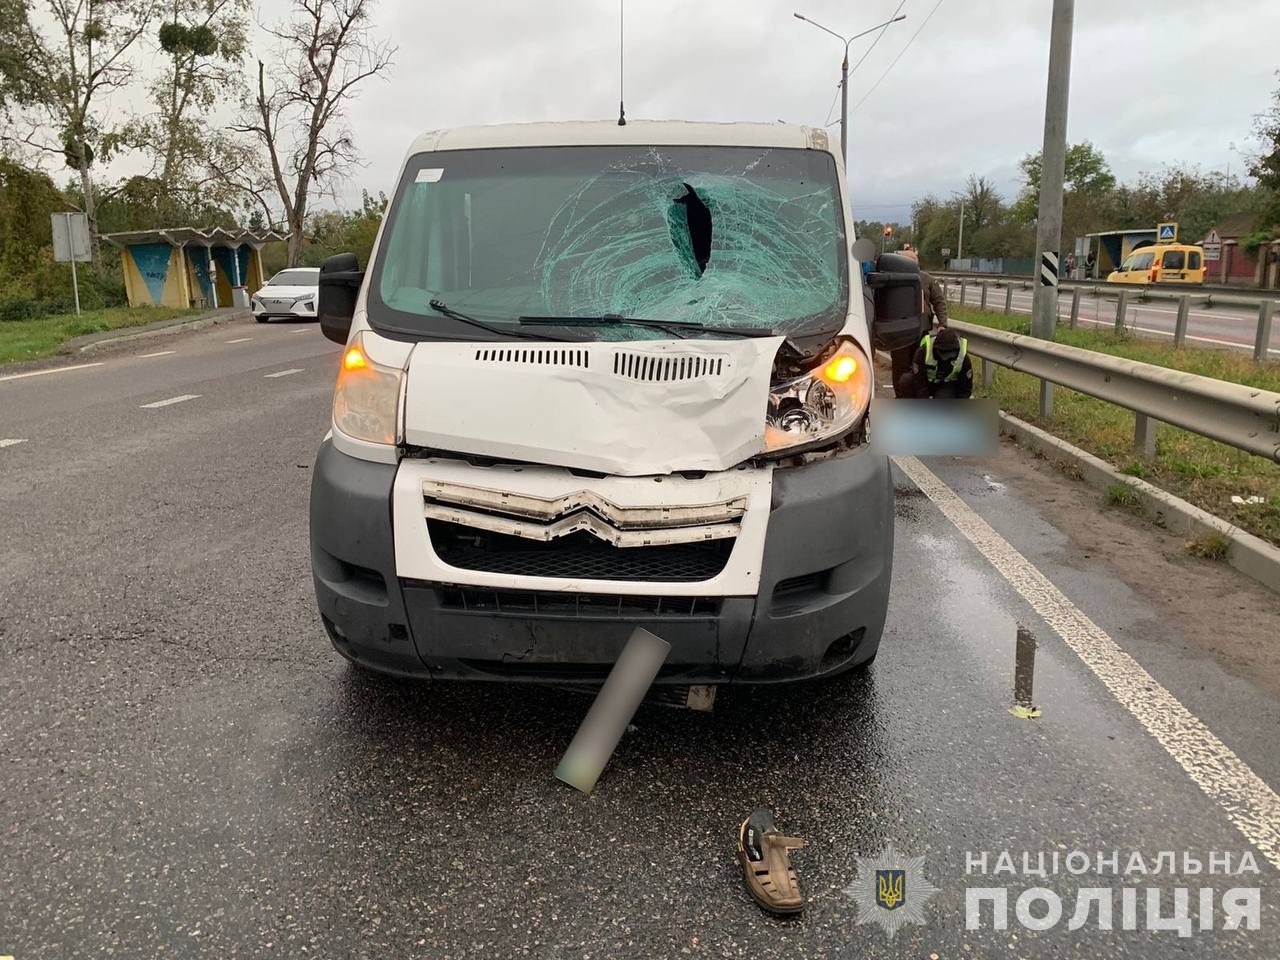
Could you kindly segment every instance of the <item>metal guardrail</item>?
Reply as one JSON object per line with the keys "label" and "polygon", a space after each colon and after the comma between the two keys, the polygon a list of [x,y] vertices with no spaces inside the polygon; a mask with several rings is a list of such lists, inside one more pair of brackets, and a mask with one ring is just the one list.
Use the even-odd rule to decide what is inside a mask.
{"label": "metal guardrail", "polygon": [[1136,413],[1135,448],[1148,459],[1154,455],[1156,424],[1160,420],[1280,464],[1280,394],[1229,382],[954,320],[948,326],[967,338],[970,351],[983,360],[983,383],[990,385],[992,371],[987,364],[1003,366],[1132,410]]}
{"label": "metal guardrail", "polygon": [[[1071,291],[1071,304],[1068,323],[1074,330],[1078,325],[1081,296],[1086,291],[1099,298],[1104,294],[1116,294],[1115,331],[1124,333],[1131,296],[1135,295],[1140,300],[1167,300],[1178,304],[1173,337],[1175,347],[1184,346],[1192,299],[1203,299],[1207,305],[1240,305],[1257,308],[1258,314],[1253,353],[1255,362],[1263,362],[1268,356],[1275,310],[1280,298],[1262,295],[1225,294],[1182,288],[1167,290],[1152,289],[1150,285],[1114,284],[1078,281],[1062,281],[1060,285]],[[1005,288],[1004,314],[1012,313],[1012,293],[1016,282],[1024,289],[1032,288],[1032,281],[1022,278],[982,278],[978,275],[948,273],[933,275],[942,281],[949,296],[953,285],[959,285],[959,302],[967,305],[966,294],[970,283],[980,288],[979,309],[987,309],[989,286]]]}
{"label": "metal guardrail", "polygon": [[[1207,300],[1213,300],[1220,296],[1228,298],[1220,302],[1230,302],[1233,297],[1255,303],[1263,298],[1280,299],[1280,289],[1272,290],[1234,285],[1211,284],[1165,285],[1142,283],[1112,283],[1102,279],[1080,279],[1059,278],[1060,287],[1068,289],[1077,286],[1112,293],[1121,288],[1139,291],[1148,291],[1161,297],[1170,295],[1177,296],[1174,290],[1188,291]],[[930,271],[936,278],[950,280],[989,281],[998,286],[1009,283],[1016,284],[1025,289],[1031,288],[1035,282],[1035,278],[1028,275],[1016,274],[1000,274],[960,271]]]}

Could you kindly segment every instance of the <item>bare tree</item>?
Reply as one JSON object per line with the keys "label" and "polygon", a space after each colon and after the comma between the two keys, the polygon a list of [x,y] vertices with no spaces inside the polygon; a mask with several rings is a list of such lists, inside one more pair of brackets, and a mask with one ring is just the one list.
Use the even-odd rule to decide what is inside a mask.
{"label": "bare tree", "polygon": [[59,156],[79,174],[90,231],[94,269],[101,269],[101,255],[97,229],[97,202],[92,172],[96,147],[101,147],[103,134],[97,112],[102,95],[127,84],[134,74],[126,54],[142,34],[155,11],[157,0],[46,0],[53,25],[53,39],[33,31],[32,53],[45,80],[43,94],[16,123],[8,124],[0,139],[53,156]]}
{"label": "bare tree", "polygon": [[370,22],[371,0],[298,0],[293,19],[267,31],[278,41],[271,74],[259,59],[255,88],[246,107],[249,118],[230,129],[253,137],[265,153],[265,177],[259,179],[251,156],[234,152],[214,165],[223,179],[246,192],[269,213],[272,199],[278,202],[289,233],[288,265],[299,263],[307,213],[313,196],[332,190],[358,158],[344,119],[344,109],[359,83],[388,69],[395,47],[373,37]]}

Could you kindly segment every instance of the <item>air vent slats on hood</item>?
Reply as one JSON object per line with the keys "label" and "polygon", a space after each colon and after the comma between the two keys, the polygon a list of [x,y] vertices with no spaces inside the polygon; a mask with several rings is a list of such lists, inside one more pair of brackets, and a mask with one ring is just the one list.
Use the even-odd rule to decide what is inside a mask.
{"label": "air vent slats on hood", "polygon": [[668,382],[692,380],[719,376],[726,371],[725,358],[699,355],[679,356],[655,356],[618,351],[614,355],[613,371],[616,375],[637,380],[655,382]]}
{"label": "air vent slats on hood", "polygon": [[490,348],[476,350],[475,357],[476,362],[490,362],[541,365],[574,366],[584,368],[589,368],[589,355],[587,351],[578,349],[535,349]]}

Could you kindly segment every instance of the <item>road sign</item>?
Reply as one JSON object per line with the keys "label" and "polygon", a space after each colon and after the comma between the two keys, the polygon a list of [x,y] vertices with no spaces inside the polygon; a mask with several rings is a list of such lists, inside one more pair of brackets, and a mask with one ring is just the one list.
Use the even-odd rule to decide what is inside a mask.
{"label": "road sign", "polygon": [[941,251],[941,256],[945,258],[949,257],[951,253],[951,249],[946,247],[942,247],[940,253]]}
{"label": "road sign", "polygon": [[1158,241],[1162,243],[1172,243],[1177,241],[1178,225],[1176,222],[1163,222],[1158,225]]}
{"label": "road sign", "polygon": [[55,261],[60,262],[76,261],[89,262],[91,258],[87,218],[84,213],[51,213],[51,220]]}
{"label": "road sign", "polygon": [[1204,258],[1207,261],[1218,261],[1221,257],[1221,240],[1220,236],[1216,230],[1211,230],[1203,242]]}
{"label": "road sign", "polygon": [[51,214],[52,235],[55,261],[71,263],[71,269],[76,313],[78,317],[81,313],[75,262],[87,262],[91,260],[90,243],[87,216],[83,213],[63,212]]}

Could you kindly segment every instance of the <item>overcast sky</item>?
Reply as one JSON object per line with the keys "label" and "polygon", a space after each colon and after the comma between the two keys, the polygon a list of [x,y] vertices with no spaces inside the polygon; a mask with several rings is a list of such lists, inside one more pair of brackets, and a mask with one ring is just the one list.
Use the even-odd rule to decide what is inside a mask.
{"label": "overcast sky", "polygon": [[[855,215],[872,219],[905,218],[911,200],[929,191],[949,197],[971,172],[990,177],[1007,196],[1017,192],[1017,160],[1041,146],[1052,0],[903,0],[906,20],[892,25],[850,79],[850,163]],[[514,121],[616,118],[618,95],[618,1],[605,0],[377,0],[375,28],[399,47],[388,78],[368,80],[348,115],[364,164],[340,193],[353,206],[362,188],[390,191],[406,147],[418,132],[439,127]],[[1241,172],[1253,115],[1265,109],[1277,83],[1280,4],[1271,0],[1176,0],[1126,5],[1107,0],[1076,0],[1068,141],[1093,140],[1123,181],[1172,161]],[[700,0],[629,0],[626,4],[626,102],[628,118],[784,121],[820,125],[838,117],[837,89],[842,43],[791,16],[795,9],[841,34],[850,35],[891,17],[899,0]],[[274,22],[288,13],[288,0],[262,0],[257,18]],[[856,63],[875,38],[874,34],[852,44],[851,63]]]}

